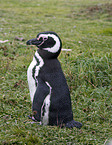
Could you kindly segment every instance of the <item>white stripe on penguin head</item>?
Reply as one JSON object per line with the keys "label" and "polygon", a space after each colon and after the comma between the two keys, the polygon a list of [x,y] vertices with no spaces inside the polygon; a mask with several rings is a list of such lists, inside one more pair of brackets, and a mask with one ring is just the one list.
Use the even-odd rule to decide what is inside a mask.
{"label": "white stripe on penguin head", "polygon": [[40,34],[39,38],[42,37],[52,37],[56,43],[55,44],[52,48],[43,48],[43,50],[46,50],[52,53],[55,53],[59,51],[60,47],[61,43],[60,45],[60,40],[59,39],[56,35],[52,34]]}

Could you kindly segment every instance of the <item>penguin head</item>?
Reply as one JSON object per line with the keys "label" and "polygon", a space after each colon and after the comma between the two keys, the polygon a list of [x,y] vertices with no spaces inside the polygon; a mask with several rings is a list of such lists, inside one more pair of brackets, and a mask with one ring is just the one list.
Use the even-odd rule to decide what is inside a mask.
{"label": "penguin head", "polygon": [[35,45],[39,48],[38,51],[43,58],[54,58],[58,57],[58,56],[60,52],[62,47],[62,43],[60,38],[55,32],[49,31],[45,31],[47,32],[42,32],[38,34],[36,38],[28,40],[26,43],[28,45]]}

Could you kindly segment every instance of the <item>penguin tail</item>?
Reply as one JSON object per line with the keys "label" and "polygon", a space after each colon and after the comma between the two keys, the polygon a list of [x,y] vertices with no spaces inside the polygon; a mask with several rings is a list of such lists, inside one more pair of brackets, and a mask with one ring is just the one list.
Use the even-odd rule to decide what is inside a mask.
{"label": "penguin tail", "polygon": [[75,127],[80,129],[82,127],[82,123],[78,122],[74,120],[70,121],[64,125],[66,126],[64,127],[71,128]]}

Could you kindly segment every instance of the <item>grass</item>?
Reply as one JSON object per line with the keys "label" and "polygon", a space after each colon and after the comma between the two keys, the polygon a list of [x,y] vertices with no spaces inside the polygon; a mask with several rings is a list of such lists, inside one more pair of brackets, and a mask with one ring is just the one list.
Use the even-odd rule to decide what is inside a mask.
{"label": "grass", "polygon": [[[72,1],[64,0],[58,0],[54,1],[50,0],[35,1],[27,0],[5,0],[0,2],[0,40],[9,40],[8,42],[0,44],[0,96],[0,144],[6,145],[13,144],[65,144],[70,145],[74,144],[78,145],[100,145],[107,144],[112,138],[112,61],[112,0],[100,0],[102,1],[94,0],[91,1],[87,0],[70,0]],[[32,60],[33,55],[37,48],[26,46],[25,42],[31,38],[35,37],[39,32],[48,30],[54,31],[59,34],[63,42],[63,48],[68,48],[72,49],[72,52],[62,52],[59,57],[59,58],[69,86],[71,94],[74,119],[83,123],[83,127],[79,130],[75,128],[71,129],[47,126],[38,126],[35,124],[30,124],[27,116],[31,113],[31,105],[26,73],[29,65]],[[18,41],[14,38],[17,36],[24,39],[24,41]]]}

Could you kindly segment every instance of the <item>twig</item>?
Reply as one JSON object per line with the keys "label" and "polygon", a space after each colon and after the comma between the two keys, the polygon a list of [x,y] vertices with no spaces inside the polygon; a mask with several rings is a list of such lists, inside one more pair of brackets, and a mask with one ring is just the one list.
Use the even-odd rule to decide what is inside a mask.
{"label": "twig", "polygon": [[4,43],[10,41],[8,40],[3,40],[5,41],[0,40],[0,43]]}
{"label": "twig", "polygon": [[62,51],[72,51],[72,49],[66,49],[62,48]]}
{"label": "twig", "polygon": [[108,139],[106,139],[104,143],[104,145],[105,145]]}
{"label": "twig", "polygon": [[87,80],[87,78],[86,76],[86,81],[88,81],[95,89],[96,87],[91,81]]}

